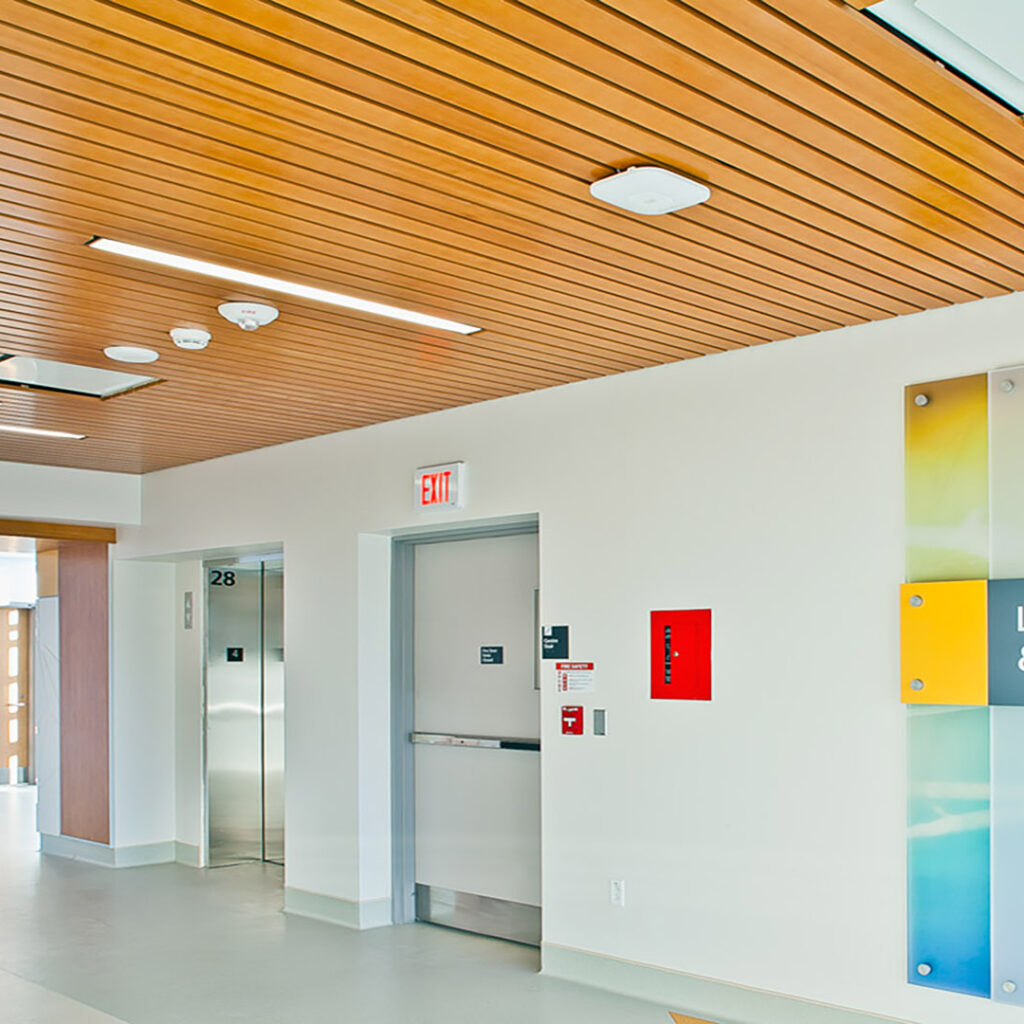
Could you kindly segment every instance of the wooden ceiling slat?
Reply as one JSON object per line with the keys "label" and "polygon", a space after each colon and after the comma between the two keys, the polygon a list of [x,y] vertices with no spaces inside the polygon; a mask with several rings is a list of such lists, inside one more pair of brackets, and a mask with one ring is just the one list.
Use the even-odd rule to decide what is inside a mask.
{"label": "wooden ceiling slat", "polygon": [[[654,331],[645,325],[645,342],[636,342],[636,330],[640,325],[559,306],[539,298],[532,309],[520,302],[506,302],[491,306],[488,298],[479,303],[474,294],[460,291],[451,293],[455,298],[464,297],[455,307],[465,319],[485,324],[502,321],[531,337],[548,338],[554,346],[572,348],[572,340],[579,337],[588,348],[607,348],[618,353],[626,353],[638,348],[658,351],[671,358],[678,358],[711,350],[715,351],[793,334],[793,329],[738,329],[727,323],[717,324],[680,316],[673,330],[660,325]],[[236,242],[212,254],[194,245],[179,246],[173,250],[259,271],[267,269],[254,261],[252,249],[246,256]],[[297,266],[288,258],[278,258],[273,269],[284,276],[307,283],[330,287],[338,282],[318,279],[319,267],[310,273],[308,260]],[[361,286],[361,275],[349,272],[341,279],[341,286],[349,291],[402,302],[405,293],[394,294]],[[65,209],[86,212],[94,194],[76,193],[58,201],[70,204]],[[22,179],[16,184],[29,186],[31,193],[56,197],[61,195],[37,179]],[[338,311],[337,315],[354,323],[367,321],[369,316]],[[128,233],[118,232],[111,235],[122,240],[145,241],[129,228]],[[91,225],[97,228],[108,216],[109,200]],[[93,264],[102,259],[112,266],[111,257],[97,253],[85,254]],[[2,202],[3,195],[13,195],[13,188],[0,190],[0,206],[6,210],[11,205]],[[225,282],[219,289],[224,294],[239,291],[238,287]],[[599,331],[602,337],[594,344],[589,341],[593,331]],[[422,303],[404,301],[406,308],[423,308]],[[393,290],[401,278],[395,275],[387,286]],[[118,262],[128,267],[133,266],[122,258]],[[209,244],[197,236],[197,245]]]}
{"label": "wooden ceiling slat", "polygon": [[[642,364],[654,354],[664,354],[664,347],[654,340],[645,352],[638,342],[619,342],[614,339],[615,332],[608,329],[588,348],[585,332],[564,330],[557,334],[540,331],[536,324],[529,323],[521,336],[490,330],[479,336],[458,336],[447,340],[448,345],[477,350],[484,348],[493,354],[506,353],[518,360],[524,356],[540,370],[549,368],[561,373],[563,357],[575,358],[599,371],[601,366],[627,369]],[[122,282],[137,282],[148,287],[185,292],[192,280],[187,273],[89,251],[82,245],[62,255],[63,270],[74,270],[79,278],[102,283],[105,274],[116,273]],[[222,323],[214,310],[221,301],[265,297],[257,292],[203,278],[196,286],[208,297],[204,305],[188,307],[192,316],[202,318],[208,325]],[[334,309],[271,293],[265,299],[283,309],[305,316],[318,309],[326,315]],[[348,318],[342,310],[332,318],[336,328],[372,331],[369,316]],[[397,325],[391,329],[390,336],[420,337],[419,333]],[[32,270],[38,257],[25,252],[21,272]],[[728,341],[720,341],[718,349],[731,347]],[[685,342],[681,340],[676,349],[684,349]],[[146,292],[142,291],[139,301],[145,301]],[[0,213],[5,205],[0,198]],[[168,316],[173,316],[173,310],[168,308]]]}
{"label": "wooden ceiling slat", "polygon": [[[4,79],[4,92],[24,101],[24,106],[10,101],[6,113],[38,128],[45,126],[68,135],[76,134],[76,120],[88,121],[89,151],[100,152],[99,143],[116,150],[124,167],[134,159],[152,162],[158,155],[169,165],[181,170],[184,153],[188,155],[186,170],[217,178],[221,166],[244,167],[251,173],[253,188],[271,172],[278,181],[283,163],[293,177],[321,190],[328,188],[344,150],[352,151],[354,164],[367,183],[383,172],[391,181],[421,180],[437,193],[458,191],[462,198],[493,210],[497,203],[536,225],[548,224],[553,214],[562,218],[568,232],[593,234],[594,223],[636,243],[635,251],[652,253],[655,259],[676,258],[667,246],[675,237],[604,210],[592,200],[583,201],[584,191],[574,182],[565,182],[579,197],[490,173],[503,190],[497,191],[495,185],[464,184],[449,173],[339,140],[330,156],[279,144],[272,157],[259,151],[253,133],[214,122],[207,125],[199,116],[190,113],[188,130],[152,119],[158,114],[163,119],[177,112],[165,105],[151,104],[145,118],[103,106],[81,96],[56,91],[46,82],[45,67],[16,57],[9,58],[5,70],[8,77],[16,72],[27,80]],[[690,252],[742,276],[763,277],[781,291],[850,310],[906,312],[922,307],[867,288],[860,281],[840,281],[820,268],[766,252],[761,248],[737,242],[715,248],[699,241]],[[142,137],[148,140],[144,158],[133,153]],[[686,225],[715,238],[698,223],[686,221]],[[67,68],[61,68],[60,77],[68,77]]]}
{"label": "wooden ceiling slat", "polygon": [[[480,0],[473,12],[487,11],[488,25],[480,25],[431,4],[408,5],[405,0],[376,0],[374,13],[343,11],[331,0],[292,0],[292,6],[323,23],[323,28],[276,8],[269,12],[259,0],[206,0],[203,6],[230,15],[233,34],[241,33],[247,47],[267,48],[268,37],[258,38],[254,28],[277,33],[276,60],[283,60],[289,39],[311,50],[338,44],[333,29],[362,34],[395,53],[430,61],[431,66],[495,92],[515,90],[520,99],[540,109],[557,110],[567,123],[596,126],[612,114],[669,139],[682,123],[690,143],[723,163],[744,167],[763,182],[787,181],[824,210],[836,210],[887,235],[911,241],[922,253],[934,250],[938,236],[931,225],[952,229],[954,220],[944,211],[917,202],[914,196],[893,190],[821,153],[806,153],[805,162],[813,161],[814,174],[803,173],[779,150],[800,150],[800,140],[779,137],[767,126],[757,125],[755,139],[741,138],[648,100],[645,93],[627,90],[518,42],[515,34],[524,34],[525,12],[502,0]],[[1011,269],[1020,253],[966,224],[959,224],[950,250],[958,262],[988,279],[1010,288],[1024,286],[1024,276]],[[190,24],[199,32],[212,32],[215,22],[189,11]],[[130,6],[157,15],[158,0],[127,0]],[[714,184],[717,178],[703,158],[694,169]],[[576,36],[562,51],[575,52],[581,42]],[[751,127],[738,119],[732,129]]]}
{"label": "wooden ceiling slat", "polygon": [[[102,346],[116,341],[154,346],[162,360],[138,369],[163,383],[107,401],[0,387],[0,422],[80,430],[83,442],[0,437],[0,458],[139,472],[916,310],[1024,288],[1024,170],[1019,123],[851,8],[820,0],[452,0],[7,0],[0,16],[0,350],[103,367]],[[84,248],[93,233],[478,323],[482,334],[462,337],[237,286]],[[676,216],[626,216],[589,198],[589,182],[637,162],[673,167],[711,183],[712,201]],[[226,298],[268,299],[282,310],[278,322],[249,336],[220,321],[214,307]],[[212,345],[199,354],[176,350],[165,332],[188,323],[215,329]]]}
{"label": "wooden ceiling slat", "polygon": [[[51,295],[73,312],[81,303],[115,317],[126,303],[133,308],[146,310],[150,326],[143,336],[147,344],[168,344],[167,332],[171,326],[201,325],[223,339],[237,331],[215,313],[215,298],[200,306],[179,300],[173,292],[159,291],[124,278],[114,285],[110,278],[93,272],[91,267],[80,273],[69,259],[60,272],[46,265],[32,266],[25,264],[35,258],[21,256],[13,262],[0,255],[4,287],[23,294]],[[454,339],[448,344],[435,344],[432,338],[412,339],[396,334],[376,334],[349,328],[339,333],[336,321],[287,310],[283,329],[302,348],[310,348],[322,354],[364,352],[371,361],[393,352],[396,358],[458,362],[463,380],[493,383],[495,369],[516,374],[538,386],[545,386],[562,377],[548,369],[536,354],[523,349],[510,354],[495,347],[494,339]]]}
{"label": "wooden ceiling slat", "polygon": [[[232,382],[238,353],[232,348],[219,352],[225,337],[217,339],[215,352],[197,357],[192,353],[180,353],[162,331],[163,337],[140,317],[138,322],[111,312],[111,303],[103,302],[100,308],[84,300],[71,302],[41,286],[31,288],[12,285],[8,276],[0,274],[5,294],[4,308],[0,314],[14,330],[30,330],[40,324],[49,325],[55,339],[66,339],[69,314],[73,311],[76,327],[90,328],[102,342],[100,348],[110,344],[136,344],[154,348],[162,354],[161,375],[165,374],[168,356],[183,362],[179,372],[192,373],[196,359],[201,359],[203,372],[211,378]],[[489,381],[474,374],[464,358],[442,360],[437,356],[416,359],[412,352],[406,359],[381,349],[365,352],[354,350],[351,345],[314,347],[307,342],[307,331],[294,331],[280,339],[288,348],[275,359],[263,359],[264,370],[277,370],[308,362],[305,374],[330,375],[323,367],[328,364],[332,373],[380,383],[381,369],[407,373],[414,366],[416,371],[415,382],[405,382],[400,377],[389,381],[389,387],[414,387],[424,393],[453,396],[464,394],[483,400],[493,389],[493,378]],[[519,385],[538,386],[531,377],[510,372],[502,379],[514,379]],[[458,372],[459,384],[452,382],[453,370]]]}
{"label": "wooden ceiling slat", "polygon": [[[845,89],[824,84],[795,60],[809,49],[807,35],[775,14],[745,0],[694,0],[686,6],[666,0],[608,0],[609,11],[602,0],[560,0],[559,19],[653,69],[667,69],[697,90],[782,131],[921,198],[972,223],[989,223],[989,232],[999,237],[998,216],[1024,199],[1024,168],[1007,154],[976,136],[955,155],[934,137],[918,135],[890,114],[895,91],[891,89],[880,109],[872,109]],[[955,122],[934,117],[946,143],[953,137],[965,141]],[[1023,225],[1010,218],[1005,218],[1019,245]],[[978,202],[988,220],[983,222],[965,200]],[[465,0],[440,0],[444,5],[467,10]],[[519,0],[543,14],[542,0]],[[1000,171],[987,173],[977,166],[980,161]],[[744,36],[752,31],[759,37],[757,46]]]}
{"label": "wooden ceiling slat", "polygon": [[891,32],[842,2],[809,4],[802,0],[760,0],[764,5],[778,11],[809,34],[824,55],[826,42],[841,57],[832,61],[834,67],[856,71],[864,68],[887,79],[901,90],[916,97],[1001,147],[1013,157],[1020,153],[1020,118],[1003,105],[976,90],[965,86],[961,79],[926,55],[907,45]]}
{"label": "wooden ceiling slat", "polygon": [[[559,170],[497,149],[484,150],[480,142],[378,106],[368,115],[369,101],[349,95],[336,96],[335,110],[301,108],[297,100],[264,90],[257,99],[244,89],[245,85],[212,68],[198,67],[163,53],[159,86],[159,97],[172,99],[185,118],[191,118],[197,106],[207,110],[222,129],[236,127],[251,109],[258,112],[263,151],[276,152],[282,140],[302,140],[307,151],[318,153],[329,133],[332,150],[355,134],[372,154],[396,153],[412,165],[432,167],[447,174],[465,176],[489,186],[504,176],[518,185],[537,182],[556,195],[572,190],[593,175],[593,165],[583,159],[577,168]],[[870,264],[897,269],[888,259],[870,250],[855,251],[840,237],[810,247],[806,226],[796,221],[786,221],[772,209],[759,209],[754,218],[741,216],[745,204],[741,197],[731,197],[735,211],[727,214],[716,207],[707,211],[706,221],[730,245],[755,241],[770,258],[775,251],[846,280],[859,279],[868,287],[926,308],[942,298],[958,302],[970,296],[949,291],[945,282],[920,276],[929,292],[910,285],[906,278],[918,279],[916,270],[888,277]],[[29,33],[8,22],[7,33],[21,49],[67,74],[73,64],[89,77],[85,90],[102,86],[101,76],[114,74],[120,88],[129,83],[137,94],[144,95],[152,88],[153,70],[144,71],[125,63],[131,43],[108,36],[100,37],[106,51],[117,51],[109,57]],[[683,220],[674,229],[685,238],[690,223]],[[341,112],[345,104],[356,107],[354,111]],[[182,84],[185,77],[196,82],[196,86]],[[230,92],[234,102],[217,93]]]}
{"label": "wooden ceiling slat", "polygon": [[[1003,219],[930,181],[926,190],[909,167],[903,166],[904,187],[892,187],[879,172],[868,174],[864,168],[877,160],[877,154],[862,146],[854,146],[861,154],[860,168],[834,154],[852,141],[820,124],[833,141],[833,152],[806,144],[802,135],[788,135],[773,123],[747,116],[668,77],[646,70],[595,44],[587,56],[590,67],[602,60],[609,78],[592,73],[589,67],[566,67],[566,61],[551,59],[557,54],[569,54],[574,64],[590,43],[566,27],[528,13],[509,0],[447,0],[447,7],[456,8],[461,20],[437,14],[436,7],[425,5],[415,10],[424,31],[436,31],[446,42],[453,40],[492,60],[504,49],[505,58],[531,79],[566,92],[593,96],[591,101],[656,131],[677,111],[685,111],[688,136],[703,149],[746,168],[759,168],[764,179],[803,180],[805,193],[825,206],[846,211],[890,234],[911,238],[924,250],[931,249],[942,232],[955,239],[962,259],[979,272],[1010,287],[1020,287],[1022,281],[1011,269],[1020,257],[1021,225],[1005,222],[1004,233],[1012,235],[1004,245],[998,230]],[[294,0],[304,10],[331,15],[326,0]],[[394,14],[403,0],[377,0],[376,6]],[[1006,267],[1009,273],[994,277],[988,259]],[[238,0],[206,0],[232,7]],[[543,51],[541,55],[526,50],[526,42]],[[804,118],[804,131],[811,131],[814,121]]]}
{"label": "wooden ceiling slat", "polygon": [[[953,117],[947,109],[934,106],[896,81],[884,77],[884,69],[836,59],[839,50],[822,46],[822,41],[770,3],[751,4],[745,0],[687,0],[686,7],[694,9],[703,20],[722,27],[728,35],[743,37],[748,45],[743,53],[767,51],[765,58],[789,66],[797,77],[791,78],[791,95],[800,95],[802,103],[816,103],[819,116],[839,121],[857,115],[855,132],[866,138],[897,139],[901,133],[923,146],[921,163],[934,173],[938,166],[949,166],[946,178],[953,185],[962,181],[953,164],[937,164],[930,154],[934,149],[972,168],[989,180],[1011,187],[1018,195],[1024,190],[1024,172],[1016,153]],[[662,0],[607,0],[608,4],[635,17],[642,11],[644,23],[663,31],[672,28],[675,10],[683,10]],[[824,88],[810,92],[803,87],[801,75],[819,81]],[[868,26],[862,16],[846,28],[871,31],[878,26]],[[943,79],[949,74],[932,64],[932,74]],[[687,16],[687,31],[696,29],[695,20]],[[955,90],[962,99],[962,85]]]}
{"label": "wooden ceiling slat", "polygon": [[[646,308],[628,299],[624,288],[618,311],[606,305],[581,283],[577,289],[581,299],[561,298],[564,293],[551,292],[540,284],[545,278],[524,271],[511,288],[504,277],[474,274],[470,269],[460,275],[469,284],[475,284],[475,294],[487,296],[496,295],[495,308],[502,309],[501,296],[513,295],[512,308],[519,308],[518,295],[530,296],[532,288],[534,312],[559,311],[599,331],[619,320],[648,332],[653,323],[652,337],[667,330],[679,330],[692,321],[690,317],[680,317],[676,323],[650,315],[650,310],[667,318],[671,314],[647,303],[648,316],[636,313]],[[62,215],[59,227],[17,216],[18,211],[27,212],[29,208],[0,199],[0,223],[23,234],[56,239],[76,248],[96,230],[97,221]],[[388,254],[379,256],[360,251],[359,260],[387,271],[388,266],[410,273],[418,273],[425,281],[444,280]],[[228,242],[218,247],[218,255],[253,263],[257,250],[240,245],[240,231],[235,231]],[[318,251],[305,254],[305,263],[290,255],[291,247],[280,246],[280,267],[294,266],[302,270],[315,260],[314,266],[323,267]],[[207,238],[176,233],[168,238],[172,244],[180,244],[183,251],[196,251],[199,244],[208,244]],[[715,336],[716,345],[728,340],[730,332],[724,330]],[[430,267],[448,266],[447,260],[430,260]],[[347,257],[352,239],[347,237],[343,254]],[[462,267],[452,267],[450,278]],[[706,334],[709,324],[700,321]],[[322,255],[329,256],[329,250],[325,247]],[[429,242],[424,241],[424,249],[429,249]],[[369,321],[362,326],[373,327]]]}
{"label": "wooden ceiling slat", "polygon": [[[492,330],[483,335],[452,339],[445,347],[474,352],[486,349],[491,362],[521,362],[525,358],[541,372],[551,369],[560,374],[562,367],[561,358],[572,357],[581,360],[581,365],[592,366],[596,371],[634,368],[653,356],[686,351],[681,341],[671,350],[654,341],[646,351],[636,343],[615,341],[617,332],[606,327],[599,342],[587,349],[583,332],[541,333],[533,323],[520,337]],[[180,272],[163,271],[151,265],[137,265],[87,252],[81,255],[74,251],[63,255],[64,269],[73,268],[79,278],[102,284],[105,275],[117,270],[124,290],[137,293],[139,301],[147,302],[147,287],[183,292],[188,278]],[[207,279],[202,290],[208,301],[198,306],[179,307],[178,319],[187,315],[211,325],[225,326],[215,311],[219,302],[255,297],[257,293],[232,287],[221,287]],[[316,306],[270,293],[267,300],[295,316],[315,316]],[[330,318],[334,329],[352,330],[359,336],[366,332],[374,333],[364,318],[346,318],[343,313]],[[431,342],[437,347],[438,339],[395,328],[383,337],[404,337],[421,348]],[[23,251],[24,269],[31,270],[40,257]],[[173,327],[174,303],[162,303]],[[321,307],[324,317],[330,317],[331,307]],[[130,287],[126,282],[133,282],[143,287]],[[719,349],[730,347],[720,343]]]}
{"label": "wooden ceiling slat", "polygon": [[[813,330],[850,322],[852,315],[842,316],[820,298],[799,297],[794,280],[785,280],[791,290],[783,293],[778,284],[762,284],[741,276],[731,287],[722,283],[736,272],[696,267],[707,277],[668,269],[672,263],[687,264],[680,256],[658,261],[658,253],[639,253],[621,262],[645,280],[676,276],[693,301],[705,304],[719,315],[730,307],[737,311],[733,319],[769,323],[791,330],[795,326]],[[9,171],[27,174],[66,188],[81,183],[92,194],[109,198],[138,196],[141,204],[147,188],[160,181],[111,162],[101,164],[73,153],[49,148],[59,159],[60,167],[40,162],[47,156],[46,147],[25,139],[43,135],[37,127],[3,118],[0,123],[9,157],[7,164]],[[443,231],[455,216],[460,229],[455,238],[467,244],[493,246],[519,251],[530,248],[528,229],[513,231],[511,221],[494,227],[485,219],[471,219],[469,209],[448,210],[412,203],[399,203],[380,193],[366,197],[381,205],[380,223],[409,230],[418,215],[423,229]],[[164,211],[180,220],[179,206],[191,208],[199,220],[215,213],[202,210],[209,197],[190,184],[187,170],[176,174],[182,183],[164,180],[159,203],[149,202],[150,218]],[[219,206],[260,212],[266,220],[296,210],[287,199],[266,186],[258,192],[225,184]],[[561,255],[583,267],[601,255],[601,244],[581,238],[561,236],[551,229],[551,245]],[[329,225],[341,218],[350,198],[337,209],[311,208],[308,200],[297,207],[303,219]],[[423,311],[452,317],[453,311],[411,296],[381,294],[373,297],[408,305],[415,302]],[[881,311],[861,306],[852,319],[864,319],[869,311],[876,315]],[[84,139],[75,149],[93,148]],[[357,196],[369,190],[356,186]],[[126,154],[123,162],[131,164],[132,158]],[[363,210],[369,209],[368,203],[359,203]],[[382,209],[388,205],[399,212]]]}
{"label": "wooden ceiling slat", "polygon": [[[294,69],[279,66],[287,51],[282,41],[262,37],[239,23],[206,19],[215,38],[238,39],[232,50],[197,35],[199,15],[194,7],[187,8],[187,43],[171,24],[158,23],[177,14],[177,7],[153,3],[153,16],[147,18],[91,0],[50,0],[47,6],[82,17],[90,16],[129,38],[139,35],[159,51],[162,46],[196,64],[206,64],[278,85],[283,91],[305,96],[308,90],[325,106],[337,105],[347,90],[364,83],[371,96],[394,110],[411,110],[421,119],[429,114],[439,124],[455,124],[465,115],[471,119],[462,129],[466,136],[487,139],[504,131],[503,144],[524,150],[544,126],[578,148],[601,138],[600,134],[582,134],[574,111],[558,122],[502,98],[503,93],[472,87],[452,76],[438,76],[434,70],[374,49],[374,77],[359,68],[316,57],[305,49],[293,60]],[[821,248],[842,247],[852,240],[861,250],[861,260],[876,252],[902,263],[906,273],[924,272],[937,281],[958,284],[976,297],[994,293],[1001,287],[955,262],[944,261],[898,237],[886,236],[850,217],[808,202],[803,195],[776,186],[773,180],[760,180],[743,171],[663,135],[633,126],[628,120],[604,118],[616,141],[602,143],[607,156],[598,159],[599,166],[613,166],[613,153],[646,153],[663,162],[697,171],[722,189],[722,202],[753,193],[759,201],[750,207],[752,221],[771,220],[776,210],[787,215],[793,231],[792,219],[826,230],[828,238],[819,238]],[[484,120],[436,97],[440,96],[481,107],[495,116]],[[514,94],[523,92],[522,81],[513,77],[507,84]],[[353,5],[344,5],[347,21],[357,13]],[[526,129],[509,138],[507,125]],[[312,80],[312,73],[323,73],[323,81]],[[93,44],[102,49],[104,42],[101,38]],[[238,49],[247,44],[251,54]]]}
{"label": "wooden ceiling slat", "polygon": [[[126,196],[126,190],[100,180],[75,177],[47,165],[27,162],[10,157],[0,171],[0,197],[32,204],[45,197],[47,210],[62,211],[69,217],[90,211],[92,233],[199,256],[222,262],[223,246],[211,253],[208,241],[184,249],[156,241],[155,233],[159,228],[165,237],[189,230],[196,239],[208,239],[210,227],[217,227],[228,238],[254,224],[235,217],[231,202],[220,212],[203,218],[191,203],[175,198],[155,207],[149,203],[149,194],[138,189]],[[716,348],[729,347],[730,339],[746,344],[759,338],[765,340],[792,335],[794,327],[806,326],[759,310],[735,310],[730,315],[728,302],[705,296],[701,306],[689,305],[693,313],[680,315],[681,346],[687,339],[697,346],[710,343]],[[409,309],[416,301],[378,294],[372,298],[393,299]],[[289,245],[289,236],[270,234],[271,244]],[[259,270],[278,269],[264,261]],[[522,324],[524,329],[537,331],[537,324]],[[132,205],[122,206],[122,199],[134,198]],[[673,300],[662,297],[661,302],[667,304]],[[337,282],[323,282],[329,287]],[[8,143],[11,152],[16,144]]]}
{"label": "wooden ceiling slat", "polygon": [[[158,306],[135,305],[127,295],[120,302],[147,310],[133,324],[132,317],[111,312],[112,304],[100,296],[98,304],[79,291],[70,297],[42,282],[28,279],[12,285],[13,276],[0,272],[7,299],[0,315],[19,319],[25,330],[38,323],[49,323],[56,329],[72,315],[76,324],[75,337],[80,336],[79,326],[95,326],[97,339],[87,361],[107,365],[99,353],[107,344],[139,344],[156,349],[166,357],[161,367],[173,366],[183,373],[191,373],[199,361],[206,375],[219,374],[230,382],[239,358],[258,354],[262,369],[308,378],[311,373],[328,382],[334,372],[347,376],[355,374],[380,383],[382,370],[401,372],[416,371],[415,381],[386,377],[387,388],[409,386],[429,392],[432,388],[456,396],[460,393],[483,398],[493,391],[494,381],[474,372],[474,365],[486,360],[462,353],[426,353],[414,350],[392,350],[383,346],[354,346],[347,338],[340,343],[336,334],[302,322],[261,332],[261,336],[272,335],[272,348],[255,344],[251,336],[241,335],[225,323],[203,355],[176,349],[164,331],[153,330],[152,318],[161,312]],[[502,379],[512,379],[518,386],[541,387],[549,385],[525,364],[508,367]],[[18,327],[18,319],[11,319],[12,327]]]}

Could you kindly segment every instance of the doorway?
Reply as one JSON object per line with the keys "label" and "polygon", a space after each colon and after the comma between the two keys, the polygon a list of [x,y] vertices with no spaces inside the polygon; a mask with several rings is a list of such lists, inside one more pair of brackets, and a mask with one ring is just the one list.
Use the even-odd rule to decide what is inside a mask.
{"label": "doorway", "polygon": [[26,607],[9,607],[0,607],[0,672],[2,676],[6,710],[0,736],[0,783],[17,784],[35,781],[31,760],[30,654],[31,628],[31,610]]}
{"label": "doorway", "polygon": [[214,868],[251,861],[284,864],[284,697],[283,562],[279,556],[258,557],[206,563],[207,621],[205,716],[208,864]]}
{"label": "doorway", "polygon": [[417,920],[539,946],[541,933],[539,677],[538,649],[538,537],[535,523],[508,531],[396,541],[394,549],[394,663],[393,667],[394,831],[394,916],[396,923]]}

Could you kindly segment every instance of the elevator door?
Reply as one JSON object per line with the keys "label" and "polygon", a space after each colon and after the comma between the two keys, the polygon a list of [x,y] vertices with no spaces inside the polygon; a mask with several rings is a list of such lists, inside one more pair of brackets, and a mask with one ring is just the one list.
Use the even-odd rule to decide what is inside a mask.
{"label": "elevator door", "polygon": [[536,533],[416,545],[414,569],[414,731],[416,912],[418,919],[523,942],[540,943],[540,834],[539,695],[536,685],[536,597],[538,581],[537,537]]}
{"label": "elevator door", "polygon": [[211,867],[254,860],[284,863],[283,802],[284,651],[283,640],[283,571],[279,563],[258,562],[254,563],[220,563],[207,565],[206,751],[209,853]]}

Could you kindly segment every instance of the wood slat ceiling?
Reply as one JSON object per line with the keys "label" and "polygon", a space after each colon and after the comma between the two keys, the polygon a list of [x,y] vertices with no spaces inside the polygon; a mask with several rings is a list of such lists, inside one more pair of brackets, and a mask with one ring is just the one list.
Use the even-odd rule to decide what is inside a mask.
{"label": "wood slat ceiling", "polygon": [[[838,0],[122,0],[6,0],[0,7],[0,351],[116,368],[101,352],[110,343],[158,348],[160,385],[106,401],[0,388],[0,422],[83,432],[85,441],[45,441],[0,434],[0,459],[139,472],[477,401],[1018,290],[1024,286],[1024,127],[1018,118]],[[484,332],[467,337],[416,328],[126,260],[84,247],[94,234],[129,241],[478,324]],[[705,206],[655,219],[622,214],[589,198],[590,181],[639,162],[661,164],[708,182],[714,194]],[[217,303],[239,298],[270,300],[283,311],[279,322],[248,335],[216,316]],[[173,326],[206,326],[215,338],[203,353],[178,351],[166,334]]]}

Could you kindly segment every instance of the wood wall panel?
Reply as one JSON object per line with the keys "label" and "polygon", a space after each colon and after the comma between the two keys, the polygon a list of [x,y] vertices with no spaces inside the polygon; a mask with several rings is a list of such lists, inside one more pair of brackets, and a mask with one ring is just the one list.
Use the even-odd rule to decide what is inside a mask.
{"label": "wood wall panel", "polygon": [[[847,0],[361,0],[7,0],[0,19],[0,350],[103,367],[106,343],[141,344],[157,349],[159,385],[108,402],[0,388],[0,423],[83,432],[84,442],[0,437],[0,459],[142,472],[295,439],[999,294],[1024,287],[1024,126],[1019,119],[897,38]],[[118,238],[478,324],[483,332],[462,338],[131,262],[85,248],[93,234]],[[589,182],[637,163],[656,163],[707,181],[711,202],[679,214],[653,218],[624,215],[589,197]],[[251,336],[219,320],[215,306],[229,299],[264,299],[280,306],[281,319]],[[203,353],[182,353],[167,338],[173,326],[205,326],[215,337]]]}
{"label": "wood wall panel", "polygon": [[60,643],[61,796],[62,835],[107,844],[110,840],[109,776],[109,603],[108,544],[100,542],[62,541],[59,560]]}

